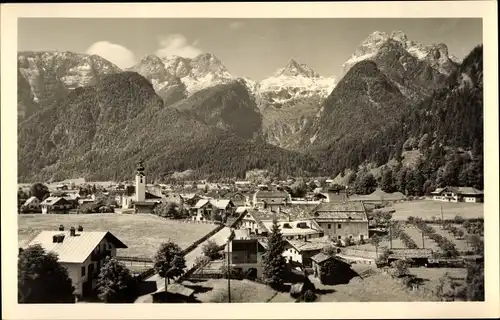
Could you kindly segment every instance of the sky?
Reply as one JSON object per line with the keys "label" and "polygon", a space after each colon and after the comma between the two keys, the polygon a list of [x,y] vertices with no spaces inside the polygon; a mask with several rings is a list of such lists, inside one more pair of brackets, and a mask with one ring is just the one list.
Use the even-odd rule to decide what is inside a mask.
{"label": "sky", "polygon": [[232,75],[239,77],[248,77],[256,80],[260,80],[273,75],[277,69],[284,67],[290,59],[306,64],[322,76],[335,76],[340,73],[341,66],[368,35],[375,31],[390,32],[400,30],[407,34],[408,38],[423,44],[444,43],[449,47],[449,53],[462,59],[474,47],[483,42],[482,22],[481,18],[351,18],[237,19],[215,18],[20,18],[18,22],[18,51],[67,51],[97,54],[123,68],[131,67],[147,54],[155,54],[161,56],[177,55],[192,58],[201,53],[212,53],[221,60]]}

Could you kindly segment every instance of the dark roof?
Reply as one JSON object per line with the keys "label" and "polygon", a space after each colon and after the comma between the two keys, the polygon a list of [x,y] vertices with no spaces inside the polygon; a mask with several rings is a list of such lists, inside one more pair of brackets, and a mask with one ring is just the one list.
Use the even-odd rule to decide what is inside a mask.
{"label": "dark roof", "polygon": [[260,190],[256,192],[256,197],[259,198],[281,198],[286,199],[290,196],[289,195],[287,192],[281,191],[270,191]]}
{"label": "dark roof", "polygon": [[366,209],[362,202],[350,202],[342,203],[322,202],[310,211],[310,216],[316,219],[333,220],[367,220]]}
{"label": "dark roof", "polygon": [[332,258],[333,257],[331,257],[327,255],[322,252],[319,253],[311,257],[311,261],[312,260],[317,263],[320,264]]}

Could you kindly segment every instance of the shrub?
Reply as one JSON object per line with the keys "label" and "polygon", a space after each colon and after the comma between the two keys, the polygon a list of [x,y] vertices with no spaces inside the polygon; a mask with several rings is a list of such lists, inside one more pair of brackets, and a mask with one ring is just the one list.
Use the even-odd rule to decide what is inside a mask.
{"label": "shrub", "polygon": [[213,240],[209,240],[206,244],[203,245],[202,250],[204,255],[209,258],[213,260],[218,259],[220,256],[220,248]]}
{"label": "shrub", "polygon": [[393,271],[394,276],[399,277],[401,277],[409,275],[409,268],[410,264],[405,260],[397,260],[392,263]]}
{"label": "shrub", "polygon": [[313,290],[308,290],[304,293],[303,298],[303,300],[306,302],[313,302],[315,301],[317,297]]}

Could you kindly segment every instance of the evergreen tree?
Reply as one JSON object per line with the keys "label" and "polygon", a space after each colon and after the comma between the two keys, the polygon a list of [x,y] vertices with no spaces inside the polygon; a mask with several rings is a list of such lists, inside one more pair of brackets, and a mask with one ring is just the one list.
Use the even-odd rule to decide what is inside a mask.
{"label": "evergreen tree", "polygon": [[484,263],[474,263],[469,265],[467,269],[466,284],[467,284],[466,295],[468,301],[484,301],[485,299],[484,294],[485,296],[484,285]]}
{"label": "evergreen tree", "polygon": [[74,288],[66,268],[59,263],[57,255],[51,252],[47,253],[40,245],[36,244],[21,251],[18,258],[18,299],[19,303],[75,303]]}
{"label": "evergreen tree", "polygon": [[263,277],[266,284],[276,289],[280,289],[284,281],[284,275],[286,263],[284,256],[282,255],[285,249],[285,241],[283,238],[278,224],[276,218],[274,218],[272,228],[267,240],[268,247],[266,252],[263,256]]}
{"label": "evergreen tree", "polygon": [[112,303],[131,302],[135,296],[135,290],[136,288],[134,279],[129,270],[120,262],[113,258],[107,257],[99,273],[97,283],[97,290],[99,298],[106,303]]}
{"label": "evergreen tree", "polygon": [[391,168],[385,168],[382,173],[381,179],[380,186],[382,190],[388,193],[391,193],[395,191],[393,177],[393,172]]}

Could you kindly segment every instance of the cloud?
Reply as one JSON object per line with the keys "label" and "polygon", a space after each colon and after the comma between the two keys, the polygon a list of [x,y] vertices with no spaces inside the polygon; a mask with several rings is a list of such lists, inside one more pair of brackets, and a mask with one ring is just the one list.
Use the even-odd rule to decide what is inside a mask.
{"label": "cloud", "polygon": [[244,25],[244,23],[239,21],[234,21],[229,24],[229,28],[232,30],[236,30],[242,28]]}
{"label": "cloud", "polygon": [[136,58],[133,52],[125,47],[118,44],[111,43],[108,41],[98,41],[91,45],[86,51],[87,54],[94,54],[98,55],[107,60],[115,64],[119,67],[123,69],[133,66],[136,62]]}
{"label": "cloud", "polygon": [[159,49],[154,53],[160,57],[177,56],[189,58],[193,58],[204,52],[195,46],[200,41],[196,40],[193,44],[189,44],[187,38],[180,34],[173,34],[166,36],[161,36],[159,39]]}

